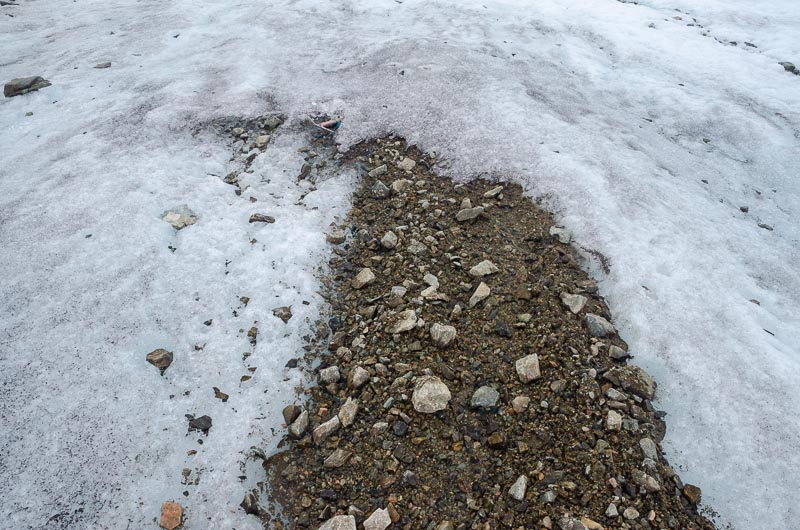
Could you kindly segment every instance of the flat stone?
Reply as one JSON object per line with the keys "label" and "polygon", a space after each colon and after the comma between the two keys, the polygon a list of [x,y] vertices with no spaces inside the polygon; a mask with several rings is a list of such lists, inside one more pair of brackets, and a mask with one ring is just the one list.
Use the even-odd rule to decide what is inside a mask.
{"label": "flat stone", "polygon": [[377,177],[382,175],[386,173],[387,171],[387,166],[384,164],[370,171],[369,174],[370,177]]}
{"label": "flat stone", "polygon": [[595,337],[602,337],[615,334],[616,330],[613,325],[604,318],[598,315],[589,313],[585,317],[585,321],[590,334]]}
{"label": "flat stone", "polygon": [[613,410],[609,410],[607,414],[606,423],[606,430],[617,431],[621,430],[622,424],[622,417],[617,411]]}
{"label": "flat stone", "polygon": [[658,451],[657,447],[655,443],[652,439],[648,438],[642,438],[639,443],[642,452],[644,457],[656,461],[658,460]]}
{"label": "flat stone", "polygon": [[380,200],[390,198],[392,190],[386,186],[383,182],[377,181],[370,189],[370,194],[372,198]]}
{"label": "flat stone", "polygon": [[398,236],[394,232],[390,230],[385,233],[381,240],[381,246],[385,249],[390,250],[396,248],[398,241]]}
{"label": "flat stone", "polygon": [[255,146],[258,148],[262,148],[266,147],[270,139],[270,135],[260,135],[255,138]]}
{"label": "flat stone", "polygon": [[376,278],[375,274],[371,270],[370,268],[363,268],[352,280],[351,284],[354,289],[360,289],[373,282]]}
{"label": "flat stone", "polygon": [[339,410],[338,415],[340,422],[343,427],[348,427],[353,424],[358,411],[359,405],[358,401],[349,397]]}
{"label": "flat stone", "polygon": [[355,518],[353,515],[338,515],[329,519],[318,528],[318,530],[357,530]]}
{"label": "flat stone", "polygon": [[423,280],[426,284],[432,287],[439,287],[439,281],[438,279],[435,275],[428,273],[424,275]]}
{"label": "flat stone", "polygon": [[315,428],[312,434],[313,440],[315,444],[319,445],[329,436],[341,427],[341,422],[338,416],[333,416],[331,419],[321,424]]}
{"label": "flat stone", "polygon": [[249,217],[248,223],[262,223],[271,224],[275,222],[275,218],[269,215],[262,213],[255,213]]}
{"label": "flat stone", "polygon": [[456,338],[457,334],[456,328],[454,326],[435,323],[431,326],[430,333],[432,341],[439,347],[445,347],[451,343]]}
{"label": "flat stone", "polygon": [[570,310],[574,314],[578,314],[585,306],[588,300],[585,296],[574,294],[566,293],[562,293],[561,296],[562,303],[564,303]]}
{"label": "flat stone", "polygon": [[584,525],[588,530],[604,530],[603,526],[595,521],[586,517],[580,517],[580,523]]}
{"label": "flat stone", "polygon": [[11,80],[4,85],[4,97],[12,97],[22,95],[33,91],[37,91],[51,85],[50,82],[39,76],[30,76],[32,77],[16,78]]}
{"label": "flat stone", "polygon": [[370,375],[367,370],[360,366],[356,366],[350,373],[348,379],[348,385],[350,388],[357,389],[364,385],[370,379]]}
{"label": "flat stone", "polygon": [[363,526],[364,530],[384,530],[392,524],[392,521],[388,509],[384,508],[385,509],[377,509],[364,521]]}
{"label": "flat stone", "polygon": [[494,388],[490,386],[481,386],[474,393],[471,400],[471,406],[475,408],[491,408],[496,406],[500,396],[499,392]]}
{"label": "flat stone", "polygon": [[456,220],[459,222],[463,222],[475,219],[485,212],[482,206],[472,208],[466,208],[459,211],[456,215]]}
{"label": "flat stone", "polygon": [[515,365],[517,373],[522,383],[526,383],[538,379],[541,375],[538,358],[537,354],[531,354],[522,358],[521,358],[516,361]]}
{"label": "flat stone", "polygon": [[105,69],[110,68],[112,63],[110,62],[101,62],[103,63],[99,63],[94,66],[95,69]]}
{"label": "flat stone", "polygon": [[483,196],[485,198],[493,198],[499,195],[504,190],[503,186],[498,186],[496,187],[491,189],[484,193]]}
{"label": "flat stone", "polygon": [[308,428],[309,424],[309,415],[307,411],[303,410],[289,427],[288,432],[291,437],[297,439],[302,438]]}
{"label": "flat stone", "polygon": [[346,239],[346,234],[342,231],[337,229],[333,229],[326,237],[326,239],[329,243],[337,245],[343,243]]}
{"label": "flat stone", "polygon": [[162,376],[166,370],[171,364],[173,361],[173,353],[160,348],[151,352],[146,355],[146,360],[160,370]]}
{"label": "flat stone", "polygon": [[468,305],[471,309],[473,307],[488,297],[491,293],[491,289],[485,283],[481,282],[478,286],[475,291],[472,295],[469,300]]}
{"label": "flat stone", "polygon": [[484,260],[479,263],[473,267],[469,270],[469,274],[475,277],[481,277],[493,274],[499,272],[499,268],[489,260]]}
{"label": "flat stone", "polygon": [[515,413],[521,413],[528,409],[530,402],[530,398],[526,396],[516,396],[512,401],[512,407]]}
{"label": "flat stone", "polygon": [[412,395],[412,403],[416,412],[427,413],[434,413],[446,408],[451,397],[451,394],[447,386],[437,376],[423,376],[418,379]]}
{"label": "flat stone", "polygon": [[324,383],[330,384],[335,383],[339,381],[341,376],[340,371],[338,366],[332,366],[320,370],[319,375],[319,379]]}
{"label": "flat stone", "polygon": [[406,157],[396,164],[398,168],[404,171],[409,171],[413,169],[416,165],[416,161],[410,158]]}
{"label": "flat stone", "polygon": [[649,374],[639,367],[634,365],[626,365],[628,366],[615,367],[608,371],[603,376],[605,379],[622,388],[623,390],[632,392],[642,398],[652,400],[655,395],[657,386],[655,381]]}
{"label": "flat stone", "polygon": [[182,523],[183,513],[183,509],[181,505],[175,502],[167,501],[162,504],[161,512],[160,527],[166,530],[173,530],[179,527]]}
{"label": "flat stone", "polygon": [[181,205],[173,208],[162,213],[161,219],[170,224],[174,229],[179,230],[196,223],[197,219],[197,215],[186,205]]}
{"label": "flat stone", "polygon": [[326,458],[323,464],[325,468],[339,468],[345,465],[347,461],[352,455],[352,453],[343,449],[337,449]]}
{"label": "flat stone", "polygon": [[629,353],[620,347],[612,344],[609,348],[609,354],[613,359],[618,360],[624,360],[630,357]]}
{"label": "flat stone", "polygon": [[526,491],[527,491],[528,479],[526,475],[520,475],[514,483],[510,488],[508,492],[511,497],[518,501],[522,501],[525,497]]}
{"label": "flat stone", "polygon": [[412,330],[416,326],[417,320],[416,312],[412,309],[409,309],[392,316],[388,325],[386,328],[386,332],[393,334],[401,333]]}

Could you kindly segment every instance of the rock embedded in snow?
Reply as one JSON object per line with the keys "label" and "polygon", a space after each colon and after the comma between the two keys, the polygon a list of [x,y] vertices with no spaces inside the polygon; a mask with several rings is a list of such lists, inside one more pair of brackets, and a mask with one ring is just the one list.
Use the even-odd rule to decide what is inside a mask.
{"label": "rock embedded in snow", "polygon": [[564,244],[569,244],[572,239],[572,232],[564,228],[553,226],[549,230],[549,234],[557,238],[560,243]]}
{"label": "rock embedded in snow", "polygon": [[518,501],[524,500],[527,489],[528,482],[528,478],[524,475],[520,475],[518,478],[510,488],[508,494],[513,498]]}
{"label": "rock embedded in snow", "polygon": [[161,219],[170,224],[174,229],[179,230],[191,225],[195,224],[197,220],[197,215],[185,204],[173,208],[162,213]]}
{"label": "rock embedded in snow", "polygon": [[491,294],[491,288],[482,281],[478,286],[475,291],[470,298],[468,304],[469,307],[472,308],[485,299]]}
{"label": "rock embedded in snow", "polygon": [[309,424],[309,415],[307,411],[303,410],[291,424],[288,429],[289,435],[296,439],[302,438],[302,437],[308,428]]}
{"label": "rock embedded in snow", "polygon": [[146,357],[147,362],[159,369],[162,375],[171,364],[174,357],[172,352],[159,348],[147,354]]}
{"label": "rock embedded in snow", "polygon": [[4,96],[8,98],[21,95],[47,87],[51,85],[51,83],[45,79],[39,76],[30,76],[32,77],[16,78],[11,80],[4,85]]}
{"label": "rock embedded in snow", "polygon": [[391,317],[390,322],[386,328],[386,332],[392,334],[400,333],[412,330],[416,326],[417,320],[416,312],[412,309],[405,310]]}
{"label": "rock embedded in snow", "polygon": [[474,393],[471,399],[471,406],[474,408],[491,408],[496,406],[500,398],[499,392],[494,388],[490,386],[480,386]]}
{"label": "rock embedded in snow", "polygon": [[204,415],[199,417],[190,419],[189,424],[189,432],[196,431],[200,431],[204,433],[204,434],[208,434],[208,432],[212,426],[212,419],[209,415]]}
{"label": "rock embedded in snow", "polygon": [[353,424],[358,411],[359,405],[358,401],[349,397],[339,410],[338,415],[340,422],[343,427],[348,427]]}
{"label": "rock embedded in snow", "polygon": [[332,366],[320,370],[319,377],[320,381],[328,384],[335,383],[339,381],[341,376],[340,371],[338,366]]}
{"label": "rock embedded in snow", "polygon": [[353,279],[351,284],[354,289],[360,289],[370,284],[377,278],[370,268],[363,268]]}
{"label": "rock embedded in snow", "polygon": [[105,69],[110,68],[112,63],[110,62],[101,62],[103,63],[99,63],[94,66],[95,69]]}
{"label": "rock embedded in snow", "polygon": [[464,222],[469,220],[473,220],[477,218],[484,213],[484,208],[481,206],[471,208],[465,208],[456,213],[456,220],[459,222]]}
{"label": "rock embedded in snow", "polygon": [[318,530],[357,530],[355,518],[353,515],[338,515],[329,519],[318,528]]}
{"label": "rock embedded in snow", "polygon": [[785,71],[793,73],[800,76],[800,72],[794,64],[790,62],[779,62],[780,63],[777,63],[783,67]]}
{"label": "rock embedded in snow", "polygon": [[396,164],[398,168],[404,171],[409,171],[413,169],[416,165],[416,161],[410,158],[406,157]]}
{"label": "rock embedded in snow", "polygon": [[181,505],[171,501],[167,501],[162,504],[160,521],[159,523],[160,527],[166,530],[174,530],[183,524],[183,509]]}
{"label": "rock embedded in snow", "polygon": [[363,523],[364,530],[384,530],[392,524],[388,509],[384,508],[385,509],[376,509]]}
{"label": "rock embedded in snow", "polygon": [[249,219],[249,223],[263,223],[270,224],[275,223],[275,218],[271,216],[265,214],[259,213],[253,213]]}
{"label": "rock embedded in snow", "polygon": [[530,354],[516,361],[515,365],[517,373],[522,383],[526,383],[538,379],[541,375],[539,365],[538,356],[535,354]]}
{"label": "rock embedded in snow", "polygon": [[470,275],[476,277],[481,277],[493,274],[499,272],[499,268],[495,264],[488,260],[484,260],[479,263],[470,269],[469,272]]}
{"label": "rock embedded in snow", "polygon": [[370,192],[371,196],[375,199],[388,199],[391,195],[391,189],[389,188],[379,180],[371,187]]}
{"label": "rock embedded in snow", "polygon": [[394,232],[390,230],[385,233],[381,240],[381,246],[385,249],[390,250],[396,248],[398,241],[398,236]]}
{"label": "rock embedded in snow", "polygon": [[313,431],[312,435],[314,443],[318,445],[322,443],[329,436],[341,427],[341,422],[338,416],[333,416],[332,418],[316,427]]}
{"label": "rock embedded in snow", "polygon": [[616,330],[613,325],[604,318],[598,315],[589,313],[585,317],[585,321],[590,334],[595,337],[602,337],[615,334]]}
{"label": "rock embedded in snow", "polygon": [[446,325],[435,323],[431,326],[430,335],[432,340],[438,347],[446,347],[456,338],[457,332],[455,327],[450,325]]}
{"label": "rock embedded in snow", "polygon": [[434,413],[445,409],[451,398],[451,394],[448,388],[441,379],[435,376],[424,376],[419,378],[415,386],[412,396],[412,403],[416,412],[427,413]]}
{"label": "rock embedded in snow", "polygon": [[574,294],[566,293],[562,293],[561,296],[562,303],[564,303],[570,310],[574,314],[578,314],[585,306],[588,300],[585,296]]}
{"label": "rock embedded in snow", "polygon": [[274,316],[282,320],[286,324],[291,319],[293,315],[292,313],[291,306],[284,306],[280,307],[274,308],[272,310]]}
{"label": "rock embedded in snow", "polygon": [[655,381],[649,374],[639,367],[634,365],[626,365],[628,366],[615,367],[608,371],[602,376],[607,380],[627,391],[633,392],[640,397],[646,399],[653,399],[657,386]]}

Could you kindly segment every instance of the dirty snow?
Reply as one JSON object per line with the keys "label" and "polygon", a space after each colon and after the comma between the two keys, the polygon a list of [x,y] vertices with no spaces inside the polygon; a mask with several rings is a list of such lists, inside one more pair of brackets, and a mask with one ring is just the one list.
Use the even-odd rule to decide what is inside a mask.
{"label": "dirty snow", "polygon": [[[164,499],[187,505],[186,528],[257,528],[237,505],[256,476],[238,481],[250,446],[274,449],[280,435],[280,408],[292,400],[303,375],[285,369],[321,308],[315,269],[326,258],[325,228],[347,209],[352,175],[326,180],[311,194],[295,179],[303,159],[296,151],[307,139],[299,120],[311,112],[341,113],[346,119],[338,138],[344,147],[362,138],[393,131],[443,156],[442,170],[461,180],[481,175],[515,178],[554,209],[582,247],[607,257],[608,271],[591,264],[636,359],[660,381],[658,406],[668,412],[667,454],[686,480],[703,488],[703,501],[739,530],[791,528],[798,519],[800,448],[796,379],[800,369],[799,207],[800,77],[785,72],[778,61],[800,62],[800,13],[794,0],[641,0],[640,5],[607,0],[573,2],[376,0],[368,2],[305,0],[292,2],[184,0],[21,2],[0,8],[0,81],[40,74],[54,84],[40,92],[0,101],[0,241],[2,247],[0,341],[0,484],[0,526],[12,528],[151,528]],[[258,115],[280,110],[291,120],[259,159],[247,183],[257,204],[239,198],[218,177],[230,170],[228,141],[206,126],[213,117]],[[158,217],[165,209],[185,203],[199,215],[198,223],[176,233]],[[175,361],[162,378],[143,356],[158,346],[175,351]],[[185,414],[210,415],[215,422],[207,439],[187,434]],[[271,308],[291,304],[295,316],[286,324],[271,315]],[[251,226],[246,219],[256,211],[275,216],[276,224]],[[258,320],[259,343],[252,351],[243,333]],[[199,470],[199,485],[182,485],[181,469]],[[226,404],[214,398],[212,385],[232,396]],[[241,295],[252,301],[234,317]],[[104,60],[113,62],[106,71],[91,68]]]}

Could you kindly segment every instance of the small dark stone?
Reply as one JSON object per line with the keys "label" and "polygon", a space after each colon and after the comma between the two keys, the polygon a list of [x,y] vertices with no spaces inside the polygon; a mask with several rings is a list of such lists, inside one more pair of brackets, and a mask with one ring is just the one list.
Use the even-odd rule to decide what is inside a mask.
{"label": "small dark stone", "polygon": [[213,322],[213,319],[209,319],[209,320],[204,321],[204,325],[207,326],[211,326]]}
{"label": "small dark stone", "polygon": [[396,436],[404,436],[408,433],[409,427],[404,421],[399,420],[394,423],[393,427],[393,431]]}
{"label": "small dark stone", "polygon": [[204,434],[208,434],[208,432],[212,426],[212,419],[208,415],[204,415],[198,418],[194,418],[189,421],[189,431],[200,431]]}
{"label": "small dark stone", "polygon": [[261,511],[262,511],[257,502],[258,499],[256,494],[253,492],[248,492],[245,496],[243,500],[239,505],[244,509],[245,513],[252,515],[260,515]]}
{"label": "small dark stone", "polygon": [[282,412],[286,425],[290,425],[295,421],[302,411],[301,407],[294,405],[289,405],[284,408]]}
{"label": "small dark stone", "polygon": [[683,488],[682,492],[684,496],[691,504],[695,505],[699,502],[701,495],[701,489],[696,486],[690,484],[686,484]]}
{"label": "small dark stone", "polygon": [[498,321],[495,327],[495,332],[500,336],[506,338],[511,338],[513,334],[512,329],[508,322],[502,321]]}
{"label": "small dark stone", "polygon": [[44,88],[51,85],[51,83],[39,76],[34,76],[30,77],[13,79],[4,85],[4,97],[12,97],[21,95]]}
{"label": "small dark stone", "polygon": [[293,358],[288,361],[285,366],[287,368],[296,368],[298,365],[299,359],[297,358]]}
{"label": "small dark stone", "polygon": [[338,495],[337,494],[334,490],[329,488],[330,489],[325,489],[320,492],[320,495],[322,499],[330,502],[334,502],[338,499]]}

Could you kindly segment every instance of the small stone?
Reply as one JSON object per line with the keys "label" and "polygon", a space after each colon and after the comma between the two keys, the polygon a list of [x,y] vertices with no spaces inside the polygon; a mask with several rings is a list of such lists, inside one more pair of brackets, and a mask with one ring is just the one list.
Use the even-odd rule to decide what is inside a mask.
{"label": "small stone", "polygon": [[219,399],[223,402],[227,402],[229,398],[229,395],[223,392],[218,388],[217,387],[213,387],[214,395],[215,393],[215,398]]}
{"label": "small stone", "polygon": [[562,293],[561,296],[562,303],[564,303],[570,310],[574,314],[578,314],[585,306],[588,300],[585,296],[573,294],[566,293]]}
{"label": "small stone", "polygon": [[355,530],[357,529],[354,515],[339,515],[331,518],[321,525],[318,530]]}
{"label": "small stone", "polygon": [[331,419],[321,424],[315,428],[312,434],[313,440],[315,444],[319,445],[330,435],[341,427],[341,422],[338,416],[334,416]]}
{"label": "small stone", "polygon": [[386,173],[387,171],[387,166],[384,164],[370,171],[369,174],[370,177],[377,177],[382,175]]}
{"label": "small stone", "polygon": [[622,428],[622,417],[619,413],[614,410],[609,410],[607,414],[606,423],[606,430],[618,431]]}
{"label": "small stone", "polygon": [[660,491],[661,487],[657,480],[653,477],[640,470],[637,469],[632,471],[633,481],[637,484],[645,489],[648,493],[652,493]]}
{"label": "small stone", "polygon": [[604,527],[600,524],[586,517],[580,517],[580,523],[583,524],[586,529],[591,530],[604,530]]}
{"label": "small stone", "polygon": [[452,522],[448,520],[444,521],[442,521],[436,528],[436,530],[454,530],[454,527]]}
{"label": "small stone", "polygon": [[521,413],[528,409],[530,402],[530,398],[526,396],[516,396],[512,401],[512,407],[515,413]]}
{"label": "small stone", "polygon": [[400,179],[393,181],[391,187],[394,192],[399,193],[407,190],[413,183],[411,180],[405,179]]}
{"label": "small stone", "polygon": [[428,273],[424,275],[423,280],[426,284],[432,287],[439,287],[439,281],[438,279],[435,275]]}
{"label": "small stone", "polygon": [[482,206],[472,208],[466,208],[459,211],[456,215],[456,219],[458,222],[462,222],[475,219],[485,212]]}
{"label": "small stone", "polygon": [[475,391],[472,397],[471,402],[472,407],[477,408],[490,408],[495,407],[500,397],[499,393],[495,388],[488,386],[482,386]]}
{"label": "small stone", "polygon": [[389,188],[379,180],[370,188],[370,193],[372,198],[380,200],[389,198],[391,195],[391,189]]}
{"label": "small stone", "polygon": [[270,224],[275,223],[275,218],[271,216],[264,214],[260,213],[256,213],[251,215],[249,219],[249,223],[265,223]]}
{"label": "small stone", "polygon": [[386,333],[395,334],[409,331],[416,327],[417,319],[416,313],[412,308],[401,312],[393,316],[389,324],[386,328]]}
{"label": "small stone", "polygon": [[176,230],[180,230],[188,226],[195,224],[197,220],[196,214],[186,205],[180,205],[162,213],[161,219],[168,223]]}
{"label": "small stone", "polygon": [[701,497],[701,489],[696,486],[689,484],[685,484],[683,488],[682,492],[685,498],[691,503],[695,505],[698,503]]}
{"label": "small stone", "polygon": [[623,513],[623,517],[628,520],[634,520],[638,518],[640,514],[639,513],[636,509],[632,507],[629,507],[625,509]]}
{"label": "small stone", "polygon": [[548,504],[552,503],[556,500],[558,495],[556,491],[551,489],[549,489],[541,495],[540,499],[543,504]]}
{"label": "small stone", "polygon": [[448,403],[451,398],[451,394],[447,386],[437,376],[424,376],[419,378],[415,386],[412,396],[412,403],[416,412],[427,413],[432,413],[437,412],[446,408]]}
{"label": "small stone", "polygon": [[247,493],[246,493],[240,505],[247,514],[252,515],[257,515],[261,514],[262,510],[258,503],[258,498],[256,494],[252,491]]}
{"label": "small stone", "polygon": [[614,503],[610,503],[605,513],[607,517],[613,518],[618,516],[619,514],[616,506]]}
{"label": "small stone", "polygon": [[598,315],[592,314],[590,313],[585,316],[585,321],[591,335],[595,337],[602,337],[616,333],[614,326],[604,318]]}
{"label": "small stone", "polygon": [[655,443],[652,439],[648,438],[642,438],[639,443],[641,449],[644,457],[656,461],[658,460],[658,452],[657,447]]}
{"label": "small stone", "polygon": [[161,513],[160,526],[166,530],[173,530],[179,527],[182,523],[183,513],[183,509],[181,505],[175,502],[167,501],[162,504]]}
{"label": "small stone", "polygon": [[173,361],[173,353],[164,349],[159,348],[151,352],[146,355],[146,360],[160,370],[162,376],[166,370],[171,364]]}
{"label": "small stone", "polygon": [[99,63],[94,66],[95,69],[106,69],[111,67],[111,62],[101,62],[103,63]]}
{"label": "small stone", "polygon": [[291,319],[293,315],[292,313],[291,306],[286,306],[282,307],[279,307],[272,310],[274,316],[279,318],[286,324]]}
{"label": "small stone", "polygon": [[503,433],[498,430],[490,435],[487,439],[487,443],[490,448],[497,449],[503,449],[506,445],[506,439]]}
{"label": "small stone", "polygon": [[255,146],[258,148],[265,148],[270,139],[270,135],[260,135],[255,138]]}
{"label": "small stone", "polygon": [[385,233],[381,240],[381,246],[385,249],[390,250],[396,248],[398,241],[398,236],[394,232],[390,230]]}
{"label": "small stone", "polygon": [[329,384],[335,383],[339,381],[341,376],[340,371],[338,366],[332,366],[320,370],[319,377],[320,381]]}
{"label": "small stone", "polygon": [[797,74],[800,73],[794,64],[790,62],[779,62],[781,63],[777,63],[782,66],[785,70],[785,71]]}
{"label": "small stone", "polygon": [[31,76],[33,77],[17,78],[13,79],[4,85],[4,97],[12,97],[22,95],[33,91],[37,91],[51,85],[50,82],[39,76]]}
{"label": "small stone", "polygon": [[498,186],[496,187],[491,189],[484,193],[483,196],[485,198],[493,198],[499,195],[503,190],[503,186]]}
{"label": "small stone", "polygon": [[539,378],[541,375],[538,358],[537,354],[531,354],[529,355],[517,360],[515,364],[516,370],[522,383],[527,383]]}
{"label": "small stone", "polygon": [[342,244],[346,240],[346,236],[344,232],[338,229],[334,229],[326,236],[326,240],[330,243],[335,245]]}
{"label": "small stone", "polygon": [[627,351],[620,347],[612,344],[609,348],[609,354],[613,359],[621,361],[626,359],[630,357]]}
{"label": "small stone", "polygon": [[357,389],[363,386],[370,378],[369,372],[361,366],[356,366],[350,373],[348,379],[348,385],[350,388]]}
{"label": "small stone", "polygon": [[351,284],[354,289],[360,289],[373,282],[376,278],[375,274],[371,270],[370,268],[363,268],[352,280]]}
{"label": "small stone", "polygon": [[456,338],[457,334],[456,328],[454,326],[435,323],[431,326],[430,333],[432,341],[439,347],[445,347],[451,343]]}
{"label": "small stone", "polygon": [[528,479],[526,475],[520,475],[518,478],[510,488],[508,494],[513,498],[518,501],[522,501],[525,497],[526,491],[527,491]]}
{"label": "small stone", "polygon": [[342,426],[347,427],[353,424],[358,411],[359,405],[358,401],[348,397],[344,405],[343,404],[338,413],[338,417]]}
{"label": "small stone", "polygon": [[287,426],[292,424],[300,415],[302,411],[301,407],[293,404],[285,407],[282,412],[284,422]]}
{"label": "small stone", "polygon": [[392,521],[390,517],[388,509],[376,509],[363,523],[364,530],[384,530],[391,525]]}
{"label": "small stone", "polygon": [[644,399],[653,399],[657,387],[656,383],[652,377],[639,367],[634,365],[626,365],[628,366],[615,367],[608,371],[603,376],[605,379],[622,388],[623,390],[632,392],[640,397]]}
{"label": "small stone", "polygon": [[302,438],[308,428],[309,424],[309,415],[307,411],[303,410],[289,427],[288,431],[290,436],[293,438],[298,439]]}
{"label": "small stone", "polygon": [[406,157],[396,164],[398,168],[404,171],[409,171],[413,169],[416,165],[416,161],[410,158]]}
{"label": "small stone", "polygon": [[212,426],[212,419],[209,415],[204,415],[197,418],[192,418],[189,422],[189,432],[196,431],[200,431],[205,434],[208,434],[208,432]]}
{"label": "small stone", "polygon": [[423,243],[414,239],[411,239],[407,247],[407,252],[415,256],[420,256],[426,254],[428,250],[427,246]]}
{"label": "small stone", "polygon": [[237,128],[232,129],[231,133],[234,137],[238,137],[242,136],[245,132],[243,128],[241,128],[237,127]]}
{"label": "small stone", "polygon": [[549,234],[556,237],[561,244],[569,244],[572,239],[572,232],[566,229],[554,226],[549,229]]}
{"label": "small stone", "polygon": [[491,294],[491,290],[485,283],[481,282],[478,286],[475,291],[470,298],[468,304],[469,307],[472,308],[479,303],[485,299]]}
{"label": "small stone", "polygon": [[499,272],[499,268],[490,261],[485,259],[473,267],[469,270],[469,274],[475,277],[481,277],[493,274]]}
{"label": "small stone", "polygon": [[352,453],[343,449],[337,449],[326,458],[323,464],[325,468],[339,468],[345,465],[348,459],[351,457]]}

